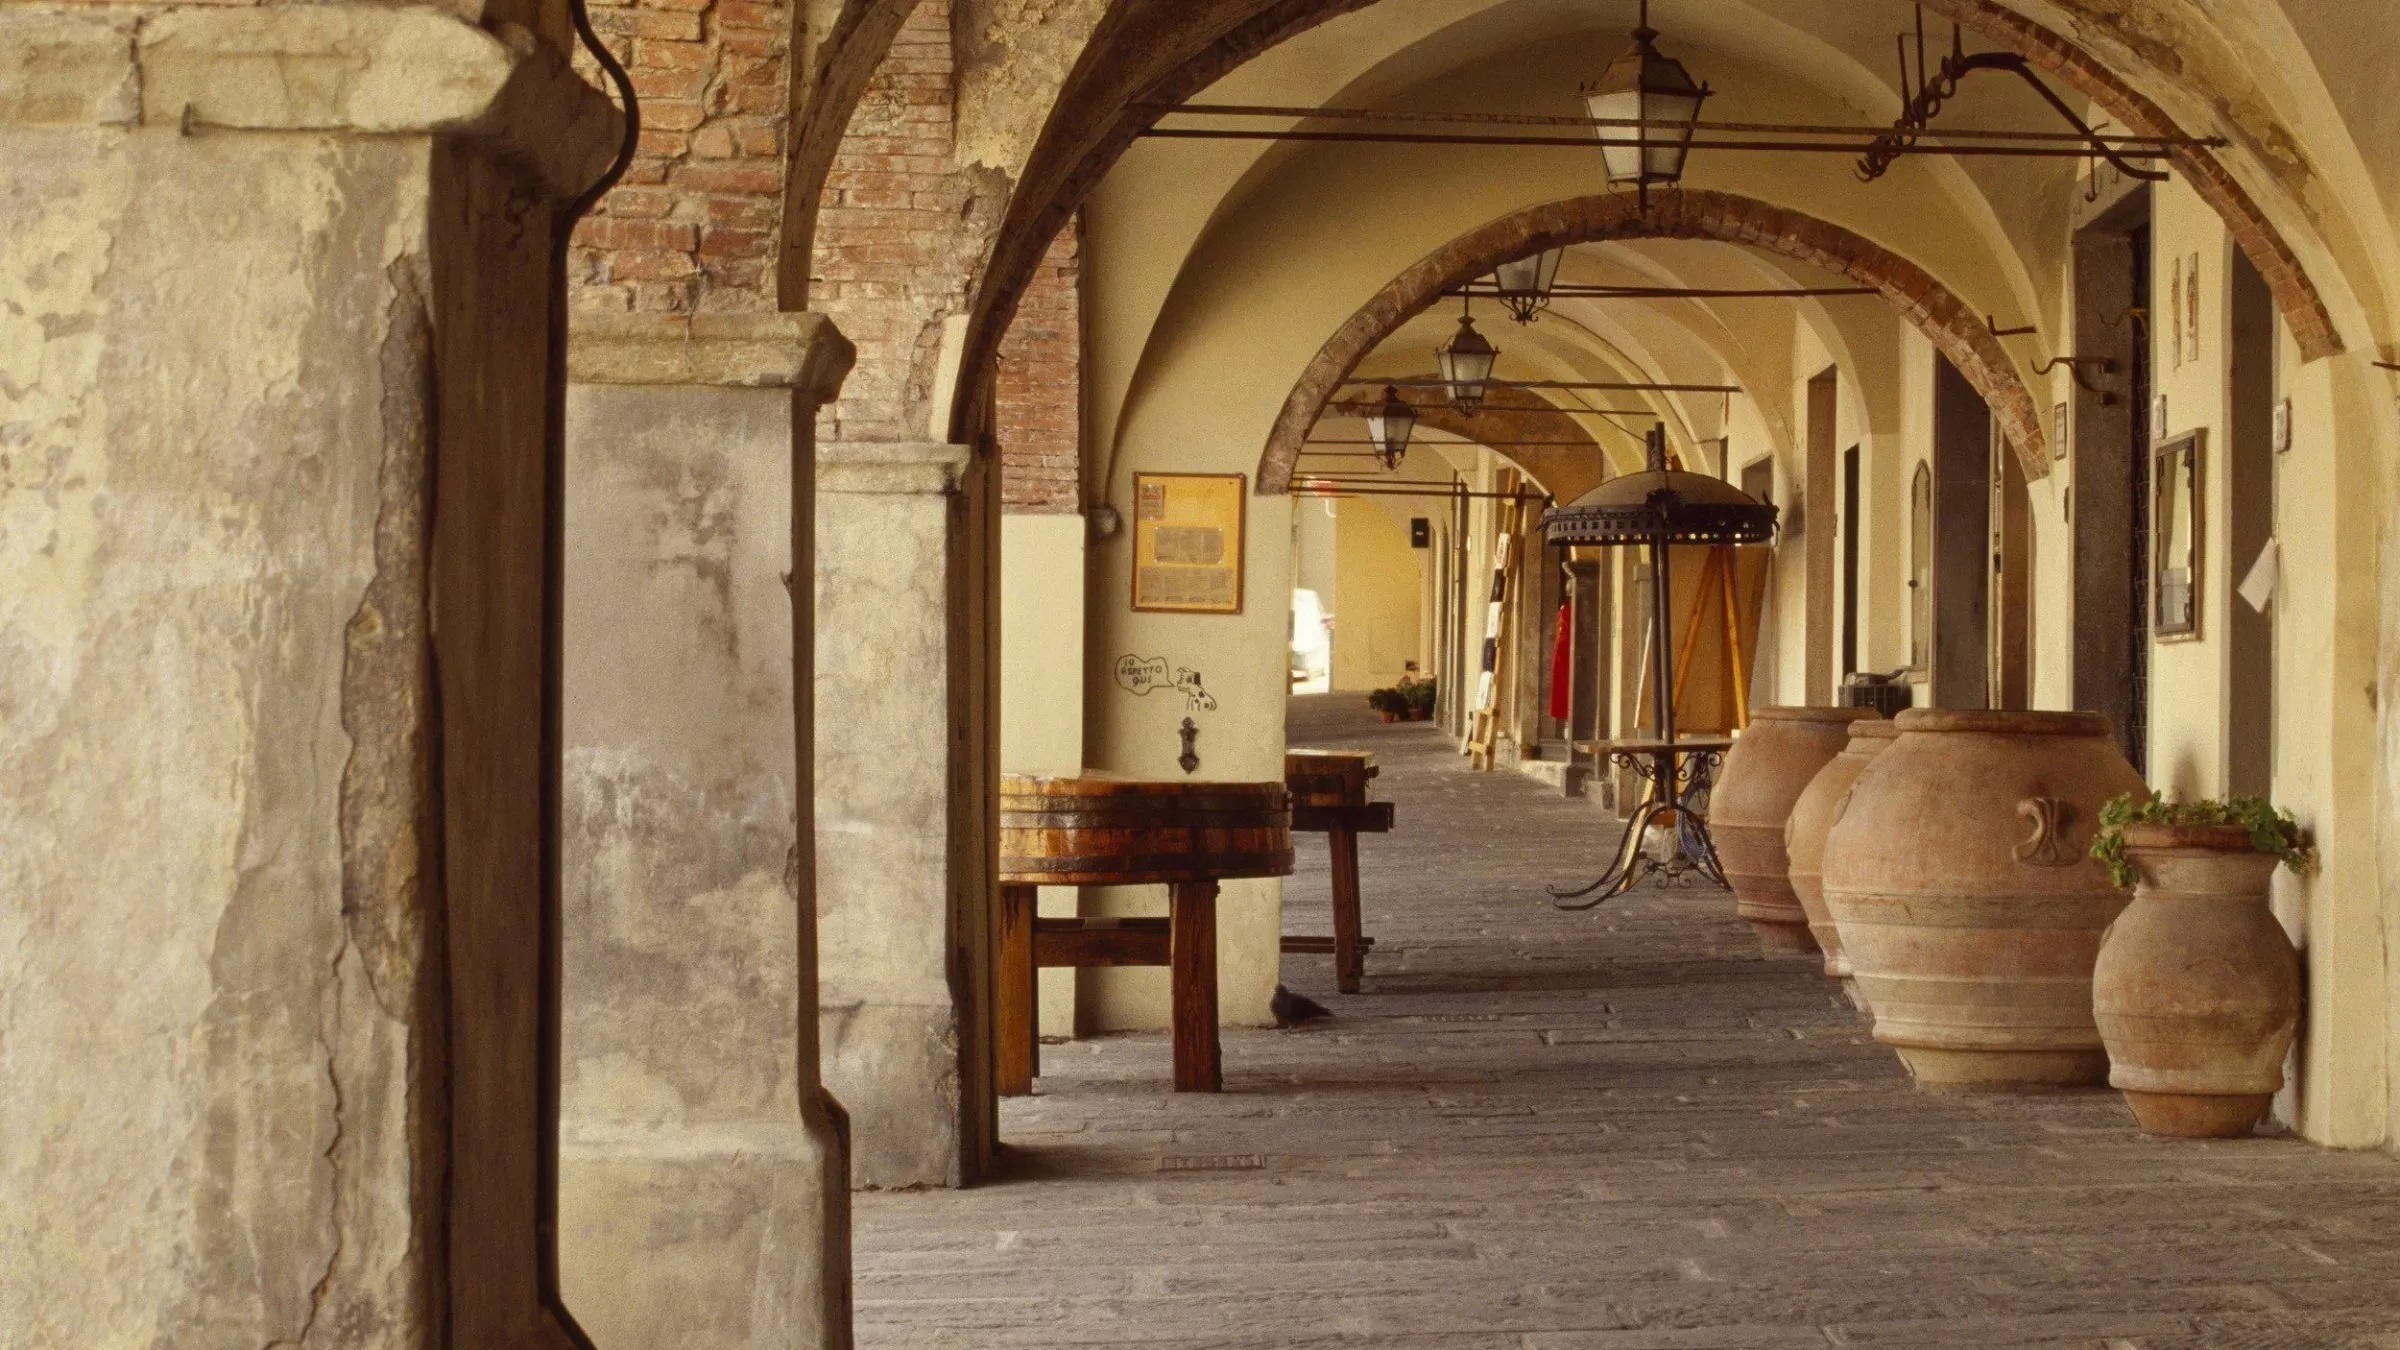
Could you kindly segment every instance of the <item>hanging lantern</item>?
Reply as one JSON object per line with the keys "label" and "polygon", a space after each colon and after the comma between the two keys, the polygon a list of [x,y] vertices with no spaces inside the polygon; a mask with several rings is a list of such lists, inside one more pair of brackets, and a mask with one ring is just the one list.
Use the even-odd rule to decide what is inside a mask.
{"label": "hanging lantern", "polygon": [[1499,351],[1476,330],[1470,313],[1461,317],[1459,328],[1448,344],[1436,350],[1442,379],[1447,384],[1453,405],[1464,415],[1472,416],[1482,407]]}
{"label": "hanging lantern", "polygon": [[1606,67],[1598,79],[1581,91],[1593,120],[1620,124],[1595,127],[1598,138],[1609,143],[1603,151],[1607,177],[1613,187],[1636,187],[1645,201],[1652,186],[1673,187],[1680,182],[1703,102],[1714,92],[1704,83],[1695,82],[1683,64],[1663,55],[1654,44],[1659,34],[1648,25],[1648,0],[1642,0],[1640,25],[1632,32],[1633,48]]}
{"label": "hanging lantern", "polygon": [[1365,419],[1369,438],[1373,443],[1373,452],[1386,470],[1397,470],[1405,456],[1418,416],[1393,386],[1387,386],[1380,407],[1368,414]]}
{"label": "hanging lantern", "polygon": [[1494,272],[1494,283],[1504,304],[1519,324],[1532,324],[1538,314],[1549,307],[1565,249],[1560,247],[1502,264]]}

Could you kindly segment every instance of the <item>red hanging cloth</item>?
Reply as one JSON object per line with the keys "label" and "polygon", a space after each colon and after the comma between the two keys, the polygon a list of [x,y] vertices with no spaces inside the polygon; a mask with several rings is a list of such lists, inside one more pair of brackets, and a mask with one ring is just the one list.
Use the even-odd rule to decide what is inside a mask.
{"label": "red hanging cloth", "polygon": [[1572,601],[1562,603],[1558,611],[1553,650],[1551,655],[1549,713],[1552,719],[1563,722],[1571,717],[1572,625]]}

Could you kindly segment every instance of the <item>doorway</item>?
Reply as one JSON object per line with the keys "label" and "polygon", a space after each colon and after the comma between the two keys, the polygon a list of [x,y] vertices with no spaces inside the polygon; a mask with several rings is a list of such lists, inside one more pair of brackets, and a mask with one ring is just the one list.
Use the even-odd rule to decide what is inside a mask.
{"label": "doorway", "polygon": [[1931,605],[1932,707],[1949,709],[1980,709],[1992,706],[1991,580],[1993,420],[1986,402],[1951,361],[1935,354]]}
{"label": "doorway", "polygon": [[2117,731],[2121,749],[2136,770],[2147,774],[2150,623],[2147,587],[2150,512],[2148,424],[2151,386],[2149,329],[2151,198],[2142,187],[2098,215],[2075,235],[2075,347],[2077,354],[2109,363],[2073,393],[2072,521],[2074,562],[2074,706],[2107,714]]}
{"label": "doorway", "polygon": [[1834,593],[1837,564],[1835,502],[1837,487],[1836,441],[1838,405],[1838,373],[1830,368],[1809,380],[1807,391],[1806,458],[1801,507],[1806,589],[1804,623],[1804,702],[1812,707],[1834,704]]}
{"label": "doorway", "polygon": [[1855,445],[1844,451],[1841,518],[1842,640],[1842,675],[1847,676],[1860,670],[1860,627],[1862,456],[1861,447]]}
{"label": "doorway", "polygon": [[[2231,581],[2239,586],[2276,536],[2276,317],[2271,290],[2248,256],[2235,249],[2231,266],[2229,376],[2231,423],[2228,450]],[[2260,611],[2237,596],[2229,602],[2230,661],[2225,789],[2228,795],[2270,795],[2274,777],[2276,700],[2274,671],[2275,623],[2273,608]]]}

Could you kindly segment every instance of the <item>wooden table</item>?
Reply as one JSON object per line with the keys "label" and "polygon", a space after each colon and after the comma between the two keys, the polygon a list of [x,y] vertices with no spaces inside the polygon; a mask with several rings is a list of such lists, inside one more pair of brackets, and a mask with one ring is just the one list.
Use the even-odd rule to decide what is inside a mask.
{"label": "wooden table", "polygon": [[[1290,804],[1284,784],[1147,781],[1090,773],[1070,778],[1004,774],[1000,801],[1000,892],[994,1022],[996,1087],[1004,1095],[1028,1094],[1039,1071],[1037,972],[1040,967],[1165,966],[1171,970],[1174,1090],[1216,1092],[1223,1088],[1216,971],[1216,898],[1224,879],[1288,875],[1293,869]],[[1035,909],[1039,886],[1167,884],[1171,891],[1168,917],[1121,919],[1041,918]]]}
{"label": "wooden table", "polygon": [[1369,781],[1380,773],[1369,751],[1292,750],[1285,755],[1286,785],[1291,797],[1293,831],[1327,833],[1331,863],[1333,937],[1329,939],[1309,936],[1284,937],[1281,948],[1286,953],[1333,954],[1339,991],[1349,995],[1360,992],[1364,958],[1375,942],[1362,931],[1358,834],[1389,832],[1394,826],[1394,805],[1369,801]]}
{"label": "wooden table", "polygon": [[[1609,870],[1586,887],[1550,889],[1560,908],[1589,909],[1625,892],[1655,870],[1677,879],[1695,872],[1721,887],[1726,885],[1707,826],[1706,796],[1724,755],[1735,742],[1724,737],[1682,737],[1670,742],[1654,739],[1575,742],[1575,749],[1633,769],[1646,782],[1643,797],[1630,813]],[[1662,823],[1674,826],[1675,851],[1665,861],[1653,859],[1642,848],[1649,828]],[[1581,905],[1563,902],[1593,897]]]}

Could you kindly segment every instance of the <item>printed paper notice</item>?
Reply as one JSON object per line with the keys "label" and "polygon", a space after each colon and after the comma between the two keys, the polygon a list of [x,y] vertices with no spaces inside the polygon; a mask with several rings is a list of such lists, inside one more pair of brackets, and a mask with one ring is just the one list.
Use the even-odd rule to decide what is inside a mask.
{"label": "printed paper notice", "polygon": [[1144,475],[1136,475],[1132,603],[1134,610],[1231,614],[1242,612],[1243,536],[1247,484],[1244,475]]}

